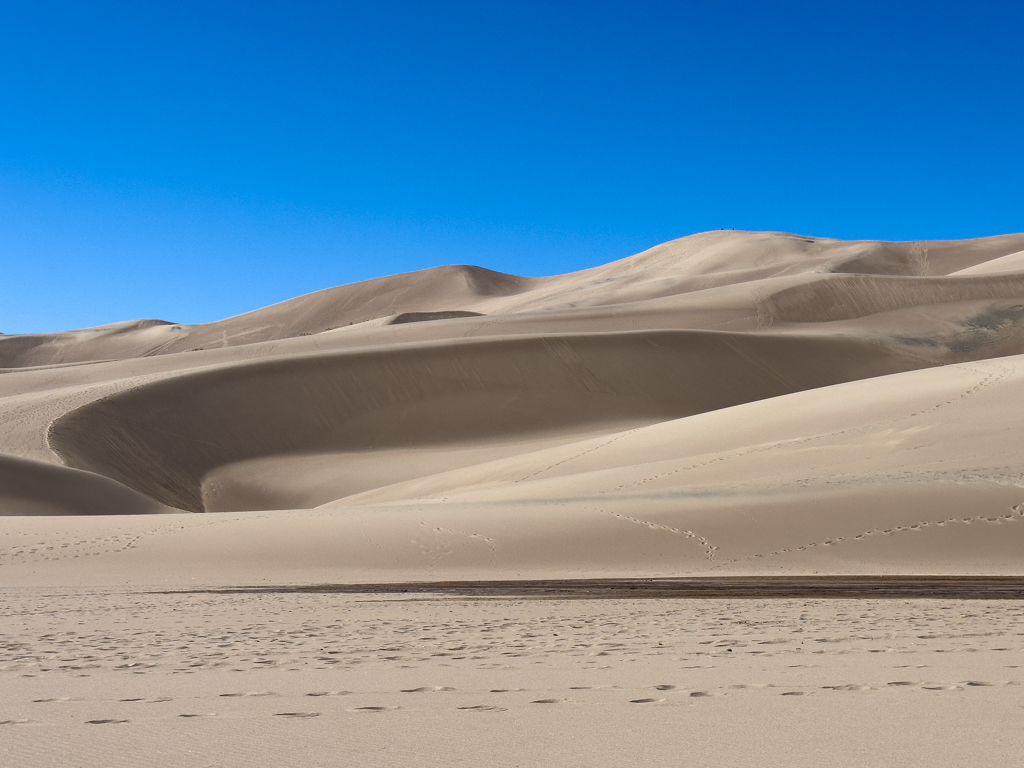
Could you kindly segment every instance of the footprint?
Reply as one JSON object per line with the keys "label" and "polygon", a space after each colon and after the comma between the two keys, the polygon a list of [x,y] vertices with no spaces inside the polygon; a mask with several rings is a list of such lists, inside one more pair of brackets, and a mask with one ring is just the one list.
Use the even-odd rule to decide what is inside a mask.
{"label": "footprint", "polygon": [[548,704],[562,703],[565,700],[558,698],[546,698],[532,701],[531,703]]}
{"label": "footprint", "polygon": [[328,691],[326,692],[310,692],[305,695],[311,697],[336,696],[349,695],[353,692],[349,691]]}
{"label": "footprint", "polygon": [[230,693],[220,694],[221,697],[250,697],[269,696],[276,695],[271,692],[265,692],[257,691],[255,692]]}
{"label": "footprint", "polygon": [[669,684],[663,684],[654,686],[655,690],[663,691],[674,690],[676,686]]}
{"label": "footprint", "polygon": [[280,713],[273,713],[277,716],[297,718],[311,718],[320,716],[322,714],[318,712],[284,712]]}
{"label": "footprint", "polygon": [[968,686],[975,687],[985,687],[994,686],[995,684],[990,682],[984,681],[966,681],[964,684]]}
{"label": "footprint", "polygon": [[470,706],[456,707],[460,710],[471,711],[507,711],[507,708],[490,705],[476,705]]}
{"label": "footprint", "polygon": [[97,719],[93,720],[84,721],[88,724],[121,724],[130,722],[126,719]]}
{"label": "footprint", "polygon": [[400,708],[397,706],[364,706],[362,707],[357,707],[352,711],[369,711],[373,712],[390,711],[397,710]]}
{"label": "footprint", "polygon": [[177,715],[182,718],[192,718],[211,717],[215,717],[217,713],[187,713]]}
{"label": "footprint", "polygon": [[34,721],[27,719],[10,719],[6,720],[0,720],[0,726],[5,725],[19,725],[30,724]]}
{"label": "footprint", "polygon": [[696,698],[701,697],[710,697],[716,695],[711,692],[707,691],[692,691],[688,696]]}
{"label": "footprint", "polygon": [[631,699],[630,703],[644,704],[645,703],[655,703],[664,702],[666,699],[644,698],[632,700]]}
{"label": "footprint", "polygon": [[437,692],[454,691],[454,688],[445,686],[440,686],[428,687],[424,686],[411,689],[404,689],[399,692],[406,693]]}
{"label": "footprint", "polygon": [[779,695],[786,696],[802,696],[808,693],[804,691],[787,691],[782,693]]}
{"label": "footprint", "polygon": [[918,684],[913,681],[895,681],[887,683],[890,686],[913,686]]}
{"label": "footprint", "polygon": [[145,700],[142,698],[127,698],[119,700],[121,702],[137,702]]}

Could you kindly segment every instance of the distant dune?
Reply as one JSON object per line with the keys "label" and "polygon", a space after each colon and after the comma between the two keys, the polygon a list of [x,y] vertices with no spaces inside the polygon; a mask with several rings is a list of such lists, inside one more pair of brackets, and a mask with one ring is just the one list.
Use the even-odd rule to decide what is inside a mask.
{"label": "distant dune", "polygon": [[791,573],[1024,574],[1024,235],[924,243],[847,242],[783,234],[718,231],[682,238],[606,266],[549,278],[523,278],[474,267],[449,266],[334,288],[208,325],[190,326],[150,320],[55,334],[0,337],[0,514],[1,572],[10,584],[116,580],[239,583],[310,580]]}

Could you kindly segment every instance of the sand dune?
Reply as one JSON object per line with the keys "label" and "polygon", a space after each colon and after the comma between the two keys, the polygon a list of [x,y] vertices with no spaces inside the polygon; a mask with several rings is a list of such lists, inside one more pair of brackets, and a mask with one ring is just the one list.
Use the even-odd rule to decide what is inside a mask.
{"label": "sand dune", "polygon": [[[469,266],[443,267],[325,290],[226,320],[199,326],[177,325],[156,319],[65,333],[0,338],[0,368],[15,368],[174,353],[265,342],[313,334],[404,314],[471,312],[500,316],[588,307],[619,307],[639,301],[697,293],[721,286],[756,283],[774,277],[821,274],[942,275],[975,268],[1024,250],[1024,234],[965,241],[922,243],[847,242],[782,234],[719,231],[679,239],[618,262],[572,274],[539,279],[523,278]],[[990,288],[984,297],[1006,294],[997,288]]]}
{"label": "sand dune", "polygon": [[[388,578],[539,573],[691,574],[708,572],[1020,573],[1024,538],[1021,398],[1024,388],[1024,235],[938,243],[845,242],[783,234],[719,231],[683,238],[620,261],[565,276],[522,278],[473,267],[446,267],[334,288],[205,326],[145,321],[49,335],[0,337],[0,508],[7,533],[61,536],[46,515],[101,515],[82,522],[96,536],[135,533],[132,545],[74,565],[86,581],[127,568],[138,579],[170,579],[182,554],[209,583],[236,582],[258,562],[284,580],[384,573]],[[48,579],[37,563],[21,555],[0,560],[10,579]],[[132,523],[132,514],[171,511],[166,524]],[[73,551],[80,528],[59,543]]]}
{"label": "sand dune", "polygon": [[950,273],[957,276],[987,274],[1002,274],[1018,272],[1024,269],[1024,251],[1021,251],[987,261]]}
{"label": "sand dune", "polygon": [[581,431],[616,431],[806,389],[911,368],[914,363],[857,339],[660,331],[452,342],[274,359],[198,372],[135,388],[82,407],[53,422],[48,441],[69,465],[104,474],[176,507],[203,512],[198,490],[206,474],[238,460],[303,453],[353,453],[386,449],[475,445],[546,435],[570,436]]}
{"label": "sand dune", "polygon": [[526,279],[472,267],[445,267],[326,290],[215,323],[193,326],[150,320],[54,334],[0,337],[0,615],[0,763],[26,766],[475,765],[821,765],[914,765],[1015,764],[1023,744],[1010,715],[1019,707],[1024,537],[1024,235],[941,243],[843,242],[783,234],[722,231],[680,239],[620,261],[569,275]]}
{"label": "sand dune", "polygon": [[0,508],[4,515],[120,515],[166,513],[175,511],[102,475],[11,456],[0,456]]}

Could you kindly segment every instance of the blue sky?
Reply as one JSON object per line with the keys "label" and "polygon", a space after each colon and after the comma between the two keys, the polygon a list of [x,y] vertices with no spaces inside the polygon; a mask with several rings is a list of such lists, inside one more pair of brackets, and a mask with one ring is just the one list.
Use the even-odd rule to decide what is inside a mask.
{"label": "blue sky", "polygon": [[0,3],[0,332],[43,332],[151,317],[189,323],[212,321],[332,285],[449,263],[470,263],[527,276],[560,273],[618,259],[674,237],[717,228],[780,230],[843,238],[924,239],[972,237],[1024,230],[1024,6],[1018,2],[579,2],[234,2],[54,3]]}

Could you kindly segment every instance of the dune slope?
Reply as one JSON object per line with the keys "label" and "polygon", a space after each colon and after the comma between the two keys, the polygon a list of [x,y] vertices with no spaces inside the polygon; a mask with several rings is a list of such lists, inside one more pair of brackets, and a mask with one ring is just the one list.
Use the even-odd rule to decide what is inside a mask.
{"label": "dune slope", "polygon": [[[942,243],[843,242],[783,234],[722,231],[683,238],[617,262],[566,276],[522,278],[473,267],[446,267],[334,288],[202,327],[145,321],[58,334],[0,337],[0,526],[21,536],[37,528],[59,536],[47,516],[79,515],[92,532],[150,531],[129,547],[88,562],[167,575],[183,550],[209,580],[236,579],[260,561],[283,575],[385,572],[410,576],[521,573],[525,569],[578,573],[819,572],[1022,572],[1024,473],[1018,447],[1024,437],[1024,234]],[[11,577],[31,562],[23,554],[0,560]],[[129,516],[178,511],[154,528]]]}

